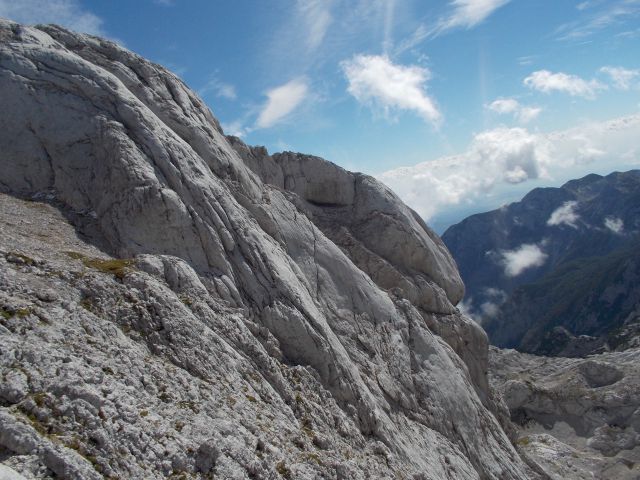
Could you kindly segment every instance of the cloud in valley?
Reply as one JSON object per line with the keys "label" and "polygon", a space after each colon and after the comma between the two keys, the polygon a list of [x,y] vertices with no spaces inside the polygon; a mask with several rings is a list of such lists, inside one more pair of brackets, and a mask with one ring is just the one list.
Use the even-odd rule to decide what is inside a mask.
{"label": "cloud in valley", "polygon": [[578,228],[576,223],[579,219],[579,215],[575,212],[578,202],[574,201],[568,201],[553,211],[550,217],[547,221],[547,225],[554,226],[566,225],[574,228]]}
{"label": "cloud in valley", "polygon": [[624,224],[622,219],[615,217],[606,217],[604,223],[605,227],[617,234],[622,234],[624,229]]}
{"label": "cloud in valley", "polygon": [[428,69],[413,65],[407,66],[394,64],[387,56],[367,55],[356,55],[350,60],[340,63],[348,82],[348,92],[359,102],[376,110],[382,111],[385,117],[390,118],[396,111],[410,111],[416,113],[426,121],[436,123],[442,118],[441,114],[432,98],[426,93],[426,83],[430,77],[430,73]]}
{"label": "cloud in valley", "polygon": [[501,252],[501,261],[504,267],[504,274],[509,277],[514,277],[519,275],[526,270],[531,268],[540,266],[544,264],[548,256],[541,249],[537,244],[524,244],[513,250],[508,250]]}

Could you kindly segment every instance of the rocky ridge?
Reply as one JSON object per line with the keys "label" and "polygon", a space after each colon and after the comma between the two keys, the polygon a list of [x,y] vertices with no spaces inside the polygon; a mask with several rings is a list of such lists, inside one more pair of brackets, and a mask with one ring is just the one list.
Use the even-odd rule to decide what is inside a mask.
{"label": "rocky ridge", "polygon": [[8,195],[0,195],[0,325],[0,462],[27,478],[345,478],[512,479],[536,478],[501,428],[505,412],[487,384],[487,340],[482,330],[455,308],[464,290],[453,260],[439,238],[389,190],[368,176],[350,173],[317,157],[288,153],[273,156],[227,136],[204,104],[175,75],[108,41],[52,26],[27,27],[0,19],[0,189]]}
{"label": "rocky ridge", "polygon": [[519,429],[517,442],[527,457],[546,472],[552,479],[565,480],[609,479],[630,480],[640,479],[640,373],[638,369],[640,349],[632,348],[622,352],[609,352],[583,359],[534,356],[511,350],[502,350],[491,346],[490,353],[491,384],[501,392]]}

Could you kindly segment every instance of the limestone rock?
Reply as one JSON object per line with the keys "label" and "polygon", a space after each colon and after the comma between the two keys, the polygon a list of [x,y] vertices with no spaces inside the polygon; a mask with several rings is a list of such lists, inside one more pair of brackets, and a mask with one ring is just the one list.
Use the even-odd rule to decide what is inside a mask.
{"label": "limestone rock", "polygon": [[551,478],[576,479],[599,478],[636,479],[640,476],[640,375],[638,369],[640,350],[632,349],[622,352],[609,352],[583,359],[541,357],[519,353],[514,350],[502,350],[492,347],[490,353],[491,383],[501,392],[514,420],[519,426],[518,443],[526,456],[544,470]]}
{"label": "limestone rock", "polygon": [[455,264],[439,238],[389,190],[368,176],[351,173],[315,157],[289,153],[274,155],[226,137],[210,111],[175,75],[110,42],[52,26],[26,27],[0,19],[0,188],[11,195],[0,195],[0,374],[9,380],[2,392],[1,461],[29,478],[164,478],[210,474],[222,478],[339,478],[522,479],[536,477],[515,450],[490,409],[498,410],[487,385],[486,336],[454,307],[464,292]]}

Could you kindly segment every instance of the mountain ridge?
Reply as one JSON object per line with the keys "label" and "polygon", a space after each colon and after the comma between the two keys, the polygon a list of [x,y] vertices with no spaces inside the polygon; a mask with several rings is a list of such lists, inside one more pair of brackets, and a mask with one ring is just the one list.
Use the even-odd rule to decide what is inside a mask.
{"label": "mountain ridge", "polygon": [[[468,291],[465,306],[470,309],[488,332],[493,343],[499,346],[523,349],[527,352],[545,354],[582,355],[606,347],[608,332],[623,326],[626,318],[635,308],[632,304],[619,312],[612,312],[608,320],[603,317],[598,320],[601,328],[587,327],[588,322],[579,321],[580,314],[554,321],[548,319],[559,311],[562,299],[553,300],[555,284],[562,279],[565,290],[584,296],[578,303],[584,302],[588,296],[602,294],[595,286],[578,288],[578,277],[571,286],[568,271],[575,262],[581,262],[587,271],[589,262],[605,267],[607,258],[612,261],[621,255],[625,258],[637,242],[640,223],[640,170],[614,172],[606,176],[592,174],[566,183],[560,188],[537,188],[525,195],[522,200],[491,212],[470,217],[445,232],[443,239],[455,257]],[[558,343],[550,350],[542,345],[554,327],[558,327]],[[635,299],[633,284],[628,281],[622,289]],[[584,338],[578,341],[577,336],[595,334],[601,340]],[[535,301],[524,293],[538,291]],[[465,243],[467,238],[475,238],[471,246]],[[604,290],[607,286],[606,281],[599,286]],[[592,270],[590,276],[600,273]],[[540,290],[543,283],[548,288]],[[580,348],[576,342],[585,344]],[[545,332],[543,325],[549,325]]]}
{"label": "mountain ridge", "polygon": [[111,42],[52,26],[27,27],[0,19],[0,177],[2,217],[0,269],[2,322],[0,366],[5,383],[0,391],[0,462],[32,478],[181,478],[215,476],[227,478],[391,478],[398,474],[416,478],[522,479],[536,476],[509,441],[507,411],[488,385],[487,335],[454,307],[463,294],[463,286],[451,256],[439,238],[388,189],[370,177],[349,172],[316,157],[287,153],[271,156],[264,150],[227,138],[205,104],[174,75]]}

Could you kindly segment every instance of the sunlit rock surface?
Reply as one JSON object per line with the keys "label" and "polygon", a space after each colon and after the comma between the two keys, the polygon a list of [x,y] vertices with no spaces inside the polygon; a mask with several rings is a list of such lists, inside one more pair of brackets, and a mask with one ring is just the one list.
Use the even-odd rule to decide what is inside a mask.
{"label": "sunlit rock surface", "polygon": [[273,155],[226,137],[206,106],[173,74],[112,43],[52,26],[26,27],[2,20],[0,24],[0,190],[0,274],[0,462],[27,478],[326,478],[527,479],[536,477],[515,450],[496,418],[505,419],[505,410],[487,387],[487,340],[483,332],[455,308],[464,288],[450,255],[438,237],[389,190],[368,176],[350,173],[321,159],[292,153]]}

